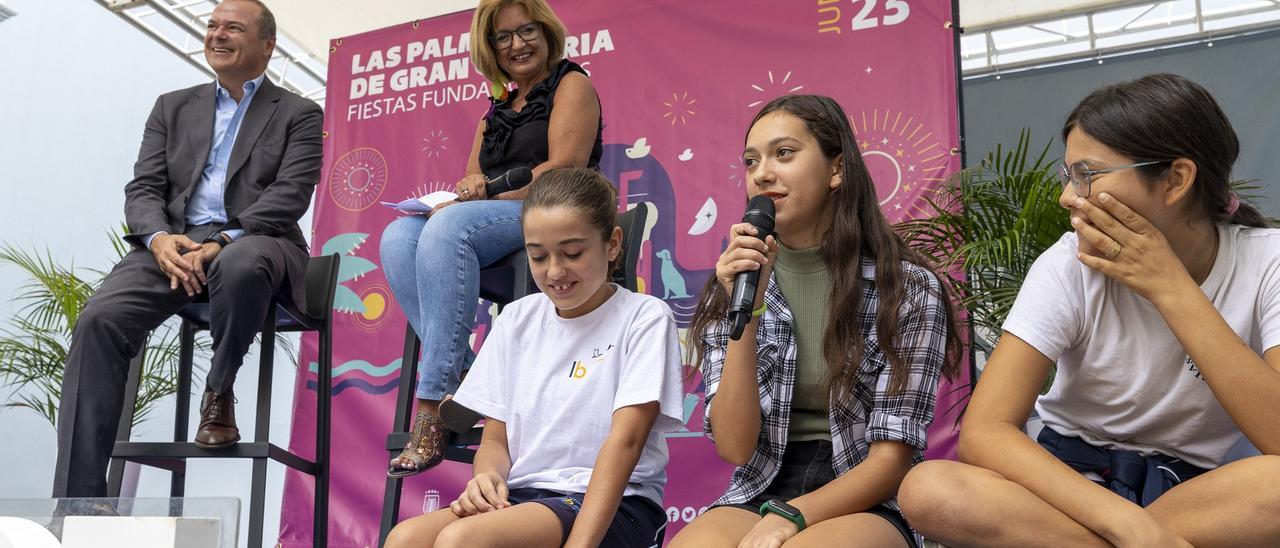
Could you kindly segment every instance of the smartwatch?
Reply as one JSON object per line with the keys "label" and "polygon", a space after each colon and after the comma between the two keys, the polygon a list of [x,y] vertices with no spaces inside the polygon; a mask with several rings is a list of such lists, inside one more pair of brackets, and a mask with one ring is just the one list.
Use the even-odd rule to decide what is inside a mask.
{"label": "smartwatch", "polygon": [[778,515],[794,523],[797,527],[799,531],[803,531],[806,527],[805,519],[800,510],[780,499],[772,499],[767,501],[760,507],[759,512],[761,516],[771,513]]}
{"label": "smartwatch", "polygon": [[220,244],[223,248],[227,247],[233,240],[224,232],[219,232],[212,235],[205,240],[205,242],[214,242]]}

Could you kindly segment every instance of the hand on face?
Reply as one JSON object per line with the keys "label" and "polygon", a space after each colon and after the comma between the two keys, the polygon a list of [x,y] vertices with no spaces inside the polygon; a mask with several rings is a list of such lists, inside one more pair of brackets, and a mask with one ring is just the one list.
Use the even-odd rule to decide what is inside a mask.
{"label": "hand on face", "polygon": [[[1074,172],[1074,165],[1101,171],[1078,179],[1073,175],[1070,183],[1065,182],[1057,203],[1071,212],[1071,217],[1086,223],[1091,221],[1077,205],[1077,198],[1082,198],[1092,205],[1101,206],[1098,195],[1106,193],[1147,219],[1159,223],[1162,219],[1152,218],[1148,213],[1163,209],[1162,197],[1154,184],[1143,178],[1138,170],[1128,166],[1135,164],[1135,160],[1112,149],[1080,129],[1075,127],[1067,136],[1064,164],[1072,167],[1068,172]],[[1079,252],[1105,257],[1114,251],[1111,247],[1095,249],[1089,240],[1080,238]]]}
{"label": "hand on face", "polygon": [[1078,257],[1082,263],[1120,282],[1150,301],[1162,294],[1185,287],[1183,282],[1193,282],[1186,266],[1174,251],[1160,227],[1172,227],[1186,221],[1183,205],[1189,186],[1185,181],[1194,180],[1194,169],[1187,170],[1183,160],[1176,160],[1160,179],[1148,180],[1136,169],[1137,159],[1120,154],[1077,127],[1067,137],[1066,160],[1068,164],[1083,163],[1100,173],[1088,176],[1083,185],[1075,181],[1064,187],[1058,203],[1071,212],[1071,222],[1078,235]]}
{"label": "hand on face", "polygon": [[1120,282],[1150,301],[1154,301],[1160,291],[1176,287],[1178,282],[1193,282],[1185,267],[1173,251],[1163,234],[1144,218],[1106,192],[1098,195],[1101,208],[1082,198],[1077,198],[1073,206],[1087,218],[1088,222],[1073,216],[1072,223],[1081,241],[1089,244],[1098,254],[1078,252],[1077,257],[1083,264]]}

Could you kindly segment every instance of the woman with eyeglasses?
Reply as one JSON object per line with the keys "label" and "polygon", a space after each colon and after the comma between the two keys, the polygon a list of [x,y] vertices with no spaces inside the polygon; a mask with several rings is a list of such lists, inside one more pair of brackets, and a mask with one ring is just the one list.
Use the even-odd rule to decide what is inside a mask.
{"label": "woman with eyeglasses", "polygon": [[417,406],[408,447],[388,465],[388,477],[403,477],[419,473],[442,462],[446,432],[439,411],[440,401],[459,387],[461,374],[474,359],[469,341],[479,296],[479,271],[523,246],[520,218],[521,203],[529,187],[488,197],[484,183],[517,167],[531,168],[535,178],[547,170],[565,167],[596,167],[602,154],[600,103],[585,70],[564,58],[566,29],[544,0],[481,0],[473,16],[470,45],[472,65],[492,82],[491,107],[478,124],[465,175],[455,186],[458,200],[438,206],[429,216],[413,215],[394,220],[382,234],[380,256],[392,292],[422,342],[422,360],[418,367]]}
{"label": "woman with eyeglasses", "polygon": [[[1159,74],[1094,90],[1070,113],[1061,132],[1066,143],[1061,205],[1069,210],[1074,230],[1038,258],[1027,276],[970,403],[961,432],[960,462],[930,461],[914,468],[904,482],[898,498],[909,521],[926,536],[952,546],[1280,546],[1280,433],[1280,232],[1230,190],[1231,169],[1239,151],[1239,140],[1222,110],[1205,88],[1177,75]],[[1033,405],[1045,425],[1035,441],[1022,432]],[[1056,373],[1048,394],[1036,397],[1056,364]]]}

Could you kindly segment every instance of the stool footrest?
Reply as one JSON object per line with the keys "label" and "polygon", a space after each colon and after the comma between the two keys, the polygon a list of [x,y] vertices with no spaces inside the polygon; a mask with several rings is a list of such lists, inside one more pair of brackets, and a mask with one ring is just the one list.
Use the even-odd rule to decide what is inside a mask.
{"label": "stool footrest", "polygon": [[113,456],[151,466],[172,470],[175,462],[180,462],[190,458],[267,458],[304,473],[315,476],[318,470],[315,463],[268,442],[241,442],[226,448],[209,449],[198,447],[194,442],[115,442]]}
{"label": "stool footrest", "polygon": [[456,446],[447,446],[445,449],[445,460],[470,464],[474,463],[476,451],[469,448]]}

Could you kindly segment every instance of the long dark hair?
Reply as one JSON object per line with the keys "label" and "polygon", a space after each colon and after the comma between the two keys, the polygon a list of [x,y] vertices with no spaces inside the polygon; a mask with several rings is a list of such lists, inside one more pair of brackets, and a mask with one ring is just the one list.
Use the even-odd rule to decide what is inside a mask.
{"label": "long dark hair", "polygon": [[1175,74],[1153,74],[1134,80],[1106,86],[1092,92],[1070,113],[1061,132],[1064,143],[1072,129],[1077,128],[1108,147],[1137,161],[1160,161],[1136,170],[1147,181],[1152,182],[1167,174],[1173,159],[1189,158],[1197,167],[1190,204],[1213,223],[1230,223],[1256,227],[1268,227],[1267,219],[1253,206],[1234,200],[1230,185],[1231,169],[1239,153],[1239,140],[1227,117],[1211,94],[1199,84]]}
{"label": "long dark hair", "polygon": [[[907,277],[901,261],[910,262],[928,270],[936,279],[940,298],[947,304],[947,351],[942,373],[952,379],[958,374],[962,345],[956,322],[957,315],[945,277],[937,274],[923,255],[910,248],[892,229],[880,209],[872,180],[863,161],[847,116],[838,103],[829,97],[809,95],[788,95],[771,100],[753,119],[748,131],[763,117],[774,112],[786,112],[802,120],[828,160],[841,158],[841,183],[831,193],[832,223],[821,244],[821,255],[831,277],[830,303],[826,330],[823,339],[823,355],[829,369],[824,381],[834,399],[839,400],[852,393],[857,382],[856,373],[866,349],[858,312],[862,306],[861,256],[873,260],[879,300],[875,316],[881,349],[891,368],[889,392],[897,393],[904,389],[908,378],[908,369],[899,352],[899,312],[906,297]],[[705,286],[689,330],[691,362],[700,365],[705,351],[703,337],[708,327],[726,317],[728,296],[713,275]]]}

